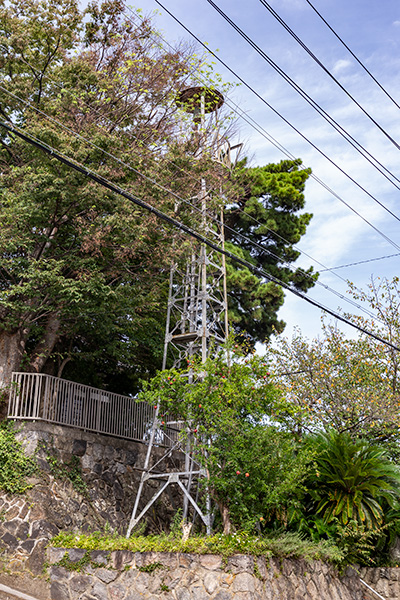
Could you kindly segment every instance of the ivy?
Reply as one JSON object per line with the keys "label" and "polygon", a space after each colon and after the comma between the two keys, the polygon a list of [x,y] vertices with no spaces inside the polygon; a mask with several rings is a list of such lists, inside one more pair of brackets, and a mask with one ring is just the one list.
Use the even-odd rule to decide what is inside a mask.
{"label": "ivy", "polygon": [[22,444],[16,439],[14,428],[12,422],[4,422],[0,424],[0,488],[6,492],[13,494],[22,494],[32,486],[25,479],[34,474],[37,468],[36,464],[33,458],[26,456]]}

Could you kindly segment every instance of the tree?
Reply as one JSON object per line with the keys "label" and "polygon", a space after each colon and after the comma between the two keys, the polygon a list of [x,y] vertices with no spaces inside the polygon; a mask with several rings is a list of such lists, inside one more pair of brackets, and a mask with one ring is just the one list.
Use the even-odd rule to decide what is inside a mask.
{"label": "tree", "polygon": [[[309,172],[300,169],[300,161],[288,161],[258,169],[236,168],[233,174],[213,160],[215,140],[221,139],[210,116],[203,131],[192,131],[191,118],[174,101],[181,90],[197,84],[190,74],[205,63],[188,45],[166,50],[156,42],[151,22],[146,18],[134,24],[126,18],[121,0],[92,1],[82,13],[76,0],[0,0],[0,74],[0,110],[2,119],[27,133],[171,215],[178,211],[178,218],[203,232],[200,214],[178,198],[193,199],[199,192],[199,181],[205,176],[212,204],[218,212],[227,203],[227,224],[237,231],[226,234],[234,251],[304,290],[314,281],[299,268],[293,275],[282,263],[298,258],[292,246],[304,234],[310,215],[295,215],[304,206],[303,188]],[[116,196],[0,127],[0,387],[9,384],[11,372],[21,369],[74,377],[91,385],[107,385],[123,393],[134,392],[139,378],[151,376],[160,363],[170,259],[185,260],[191,241]],[[227,267],[232,321],[237,331],[246,330],[252,345],[284,326],[275,316],[284,298],[281,289],[231,264]],[[269,250],[273,248],[278,258],[242,242],[241,231]],[[288,239],[273,242],[269,229]],[[230,127],[223,117],[218,120],[223,131]],[[256,216],[263,225],[254,226],[249,216]],[[200,141],[205,151],[199,156]],[[237,200],[231,201],[234,188]]]}
{"label": "tree", "polygon": [[309,341],[297,332],[290,341],[282,338],[274,352],[274,370],[277,385],[285,395],[291,407],[286,416],[286,424],[301,436],[303,432],[323,431],[332,428],[338,432],[348,431],[353,437],[366,436],[371,440],[383,441],[398,435],[400,423],[400,408],[397,391],[393,390],[392,381],[388,371],[387,350],[384,345],[368,338],[348,339],[335,326],[323,325],[323,337]]}
{"label": "tree", "polygon": [[[301,253],[293,248],[305,233],[312,216],[310,213],[298,213],[305,207],[304,188],[311,171],[301,168],[301,160],[284,160],[277,164],[269,164],[263,167],[248,168],[243,160],[234,171],[234,179],[237,186],[236,196],[225,211],[227,248],[286,284],[290,284],[297,290],[305,292],[314,285],[317,277],[311,266],[306,272],[303,268],[292,269],[291,264],[295,262]],[[280,286],[228,261],[227,270],[227,283],[229,294],[229,318],[236,332],[244,332],[251,344],[268,340],[273,332],[279,333],[283,331],[285,323],[277,318],[277,314],[284,301],[284,294]]]}
{"label": "tree", "polygon": [[[0,386],[9,383],[11,372],[22,368],[35,371],[50,370],[60,376],[65,365],[76,356],[104,366],[107,373],[119,371],[123,364],[141,362],[142,375],[154,368],[154,357],[159,351],[143,334],[144,323],[155,325],[164,304],[166,275],[171,259],[171,231],[153,217],[140,212],[127,201],[98,186],[1,128],[0,150]],[[186,152],[185,144],[194,143],[190,131],[186,139],[181,133],[181,123],[188,118],[173,102],[176,92],[191,84],[190,71],[200,63],[188,46],[166,51],[154,42],[154,33],[148,18],[135,25],[126,18],[119,0],[91,3],[82,14],[74,0],[17,0],[0,2],[0,70],[3,81],[0,93],[1,118],[114,182],[172,214],[175,198],[156,185],[154,180],[188,198],[198,191],[198,176],[205,168],[212,179],[209,157],[197,161]],[[176,233],[175,256],[179,248],[184,255],[187,243]],[[138,360],[143,345],[150,356]],[[189,210],[181,207],[181,218],[188,218]],[[190,167],[194,179],[181,175]],[[197,216],[190,214],[193,223]]]}
{"label": "tree", "polygon": [[[264,358],[256,355],[246,357],[238,347],[208,359],[204,365],[195,359],[183,371],[169,370],[160,373],[152,380],[146,384],[139,398],[160,407],[162,419],[167,421],[169,414],[183,422],[182,436],[189,429],[192,451],[195,458],[208,472],[205,482],[214,502],[218,506],[224,533],[230,533],[233,526],[239,529],[263,529],[273,523],[284,523],[290,506],[296,504],[301,482],[306,473],[309,455],[301,450],[292,437],[271,424],[266,424],[266,416],[280,407],[280,397],[270,379],[267,363]],[[193,384],[188,383],[190,373]]]}

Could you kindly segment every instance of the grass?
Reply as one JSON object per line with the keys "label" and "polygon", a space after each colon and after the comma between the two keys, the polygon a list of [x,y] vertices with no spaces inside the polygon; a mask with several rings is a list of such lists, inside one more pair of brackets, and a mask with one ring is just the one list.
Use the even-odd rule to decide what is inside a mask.
{"label": "grass", "polygon": [[215,554],[226,558],[238,554],[246,554],[257,556],[288,558],[301,558],[307,560],[319,560],[339,564],[344,560],[344,554],[338,547],[325,541],[317,542],[306,540],[297,534],[284,534],[272,537],[259,537],[240,532],[227,536],[217,534],[208,537],[199,535],[194,535],[184,542],[172,535],[163,535],[135,536],[128,539],[121,536],[108,536],[98,532],[87,534],[61,533],[51,540],[51,546],[67,548],[79,548],[87,550],[103,550],[107,551],[122,550],[129,550],[133,552],[144,552],[148,551],[205,554]]}

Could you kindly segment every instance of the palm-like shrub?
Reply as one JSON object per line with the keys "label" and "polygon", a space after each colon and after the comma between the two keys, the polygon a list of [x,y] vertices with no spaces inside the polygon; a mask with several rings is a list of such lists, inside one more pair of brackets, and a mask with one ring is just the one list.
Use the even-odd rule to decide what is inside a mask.
{"label": "palm-like shrub", "polygon": [[384,514],[387,509],[398,509],[400,496],[400,470],[388,457],[380,446],[369,444],[366,439],[353,440],[349,434],[332,431],[315,437],[312,441],[316,448],[315,469],[308,483],[314,512],[327,523],[335,521],[343,525],[353,522],[369,529],[378,529],[384,522]]}

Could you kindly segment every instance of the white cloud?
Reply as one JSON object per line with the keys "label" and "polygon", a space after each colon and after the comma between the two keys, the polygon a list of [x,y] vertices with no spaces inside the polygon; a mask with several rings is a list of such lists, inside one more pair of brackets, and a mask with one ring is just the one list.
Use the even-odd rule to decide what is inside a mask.
{"label": "white cloud", "polygon": [[393,22],[393,25],[397,27],[398,26],[400,26],[400,20],[397,20]]}
{"label": "white cloud", "polygon": [[345,70],[350,66],[351,66],[351,61],[347,60],[339,59],[335,64],[332,70],[334,74],[337,74]]}

